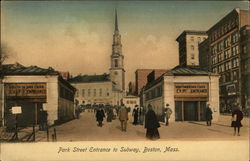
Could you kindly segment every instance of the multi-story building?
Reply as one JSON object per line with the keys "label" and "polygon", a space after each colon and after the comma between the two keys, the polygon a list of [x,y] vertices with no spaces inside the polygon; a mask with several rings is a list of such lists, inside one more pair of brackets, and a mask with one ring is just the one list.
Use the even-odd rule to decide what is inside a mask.
{"label": "multi-story building", "polygon": [[198,45],[207,38],[207,35],[205,31],[200,31],[188,30],[184,30],[181,35],[180,34],[176,40],[179,44],[179,65],[184,66],[198,66],[199,64],[199,54]]}
{"label": "multi-story building", "polygon": [[220,104],[221,110],[227,109],[231,110],[232,109],[231,105],[238,102],[241,106],[241,98],[246,96],[242,96],[241,89],[241,85],[240,55],[242,54],[240,50],[241,43],[239,38],[240,36],[240,28],[248,24],[249,24],[249,11],[241,10],[237,8],[232,11],[224,17],[207,31],[209,42],[209,49],[211,56],[211,68],[212,72],[221,74],[220,81]]}
{"label": "multi-story building", "polygon": [[211,72],[211,55],[209,51],[209,42],[207,38],[206,40],[205,40],[199,44],[199,65],[201,69]]}
{"label": "multi-story building", "polygon": [[240,30],[240,47],[241,71],[241,84],[242,90],[241,92],[243,97],[241,98],[242,104],[243,107],[247,107],[250,108],[250,25],[245,25],[247,26],[243,26]]}

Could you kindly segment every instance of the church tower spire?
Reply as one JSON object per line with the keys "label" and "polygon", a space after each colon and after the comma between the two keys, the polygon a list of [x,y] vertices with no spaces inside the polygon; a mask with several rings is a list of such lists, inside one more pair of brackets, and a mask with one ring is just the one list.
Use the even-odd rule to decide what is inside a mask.
{"label": "church tower spire", "polygon": [[122,53],[121,35],[119,34],[118,21],[117,11],[115,9],[115,27],[113,37],[112,51],[111,58],[110,78],[115,84],[115,88],[118,90],[123,91],[125,90],[125,78],[124,61],[124,57]]}
{"label": "church tower spire", "polygon": [[115,8],[115,32],[118,31],[119,33],[118,23],[117,14],[117,10]]}

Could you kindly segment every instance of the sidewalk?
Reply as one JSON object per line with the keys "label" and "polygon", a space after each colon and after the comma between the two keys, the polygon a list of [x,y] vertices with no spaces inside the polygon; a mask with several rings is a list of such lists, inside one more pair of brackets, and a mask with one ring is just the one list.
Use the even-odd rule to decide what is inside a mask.
{"label": "sidewalk", "polygon": [[[143,125],[132,125],[132,117],[128,120],[127,132],[121,132],[120,121],[117,119],[110,122],[106,122],[105,118],[103,122],[105,126],[101,127],[98,127],[96,122],[94,113],[85,112],[81,114],[80,119],[73,120],[68,122],[61,125],[55,126],[57,133],[57,140],[60,141],[147,141],[146,137],[145,139],[146,130]],[[249,118],[244,118],[242,121],[243,126],[241,129],[241,136],[233,136],[233,129],[234,128],[230,127],[231,123],[231,116],[226,116],[222,115],[218,122],[213,122],[211,126],[206,126],[206,122],[171,122],[169,126],[165,126],[162,122],[159,131],[161,137],[158,141],[177,140],[239,140],[249,140]],[[40,130],[37,135],[39,141],[46,141],[46,133]]]}

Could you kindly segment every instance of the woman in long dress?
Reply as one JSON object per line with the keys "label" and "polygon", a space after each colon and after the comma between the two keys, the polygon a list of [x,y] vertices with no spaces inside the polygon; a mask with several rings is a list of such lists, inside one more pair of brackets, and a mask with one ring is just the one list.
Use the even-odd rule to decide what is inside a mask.
{"label": "woman in long dress", "polygon": [[238,129],[237,132],[238,132],[238,136],[240,136],[240,127],[242,127],[241,121],[243,118],[243,114],[241,110],[240,112],[240,110],[236,105],[235,109],[232,114],[232,121],[231,126],[234,127],[234,135],[236,135],[236,129]]}
{"label": "woman in long dress", "polygon": [[158,130],[158,129],[160,126],[160,124],[159,123],[156,115],[152,108],[152,107],[149,103],[148,108],[148,112],[146,113],[145,122],[145,128],[147,129],[146,133],[146,137],[149,139],[153,140],[155,139],[159,139],[160,137]]}

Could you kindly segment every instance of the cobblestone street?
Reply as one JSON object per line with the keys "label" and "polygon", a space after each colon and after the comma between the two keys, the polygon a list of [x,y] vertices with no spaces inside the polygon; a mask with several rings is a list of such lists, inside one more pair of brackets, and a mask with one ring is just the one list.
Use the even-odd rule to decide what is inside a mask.
{"label": "cobblestone street", "polygon": [[[141,125],[136,125],[136,126],[132,124],[132,116],[130,115],[128,123],[127,132],[122,132],[120,128],[120,123],[118,119],[108,122],[104,121],[104,127],[98,127],[96,122],[94,113],[90,112],[84,112],[80,114],[80,119],[76,119],[57,126],[55,126],[57,133],[57,141],[121,141],[134,141],[132,140],[140,141],[147,140],[145,137],[146,129]],[[212,124],[212,126],[206,126],[206,122],[176,122],[170,123],[170,126],[166,126],[162,123],[159,129],[161,140],[167,141],[168,140],[231,140],[245,140],[249,139],[249,118],[244,118],[242,122],[243,126],[241,129],[241,136],[233,136],[233,127],[230,127],[231,121],[231,117],[227,116],[221,115],[219,121]],[[36,135],[36,141],[47,141],[47,137],[46,131],[39,131]],[[54,128],[50,128],[50,141],[51,139],[51,134]]]}

